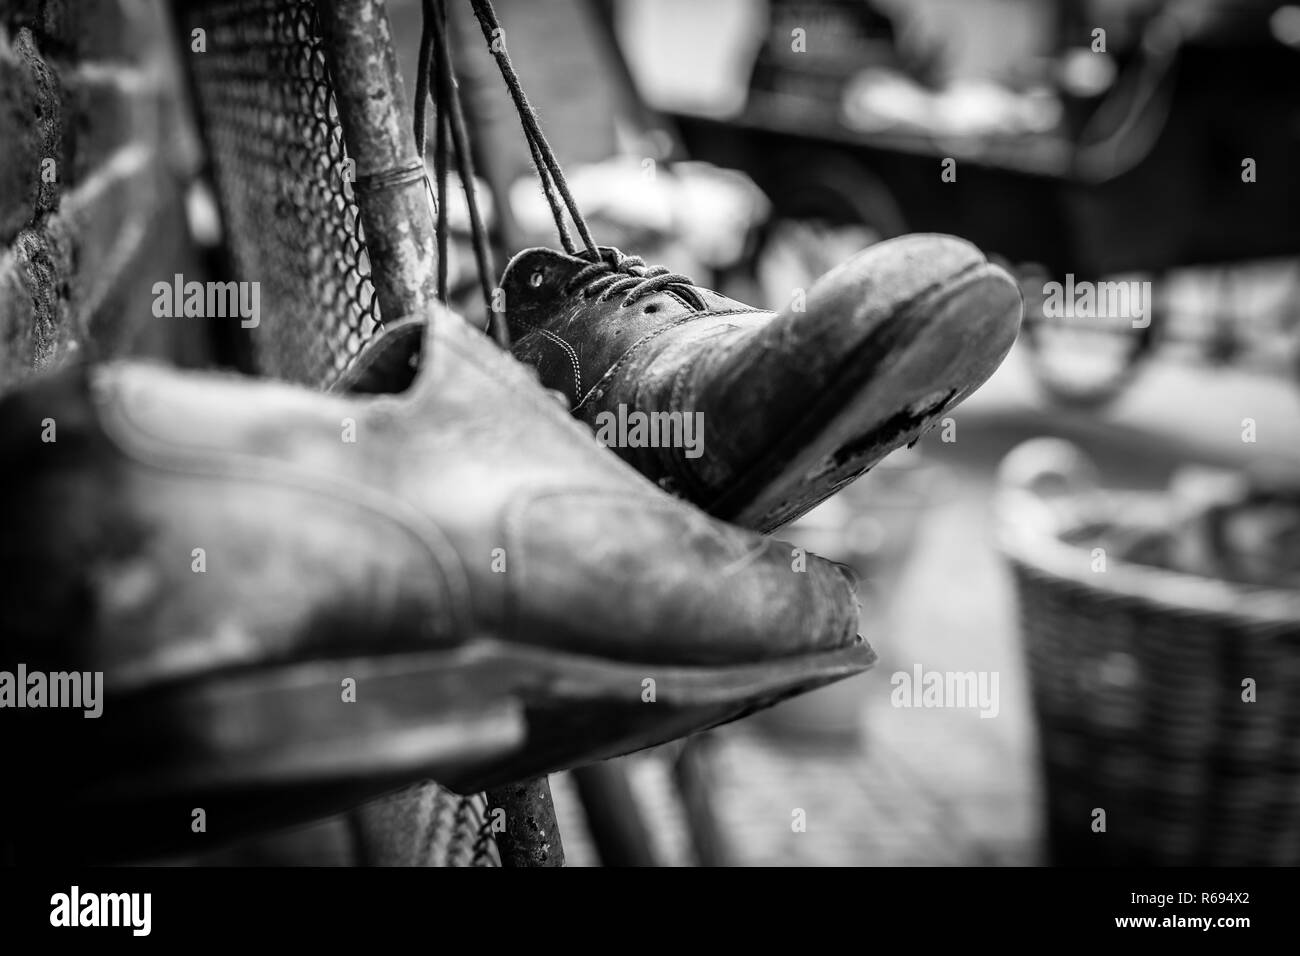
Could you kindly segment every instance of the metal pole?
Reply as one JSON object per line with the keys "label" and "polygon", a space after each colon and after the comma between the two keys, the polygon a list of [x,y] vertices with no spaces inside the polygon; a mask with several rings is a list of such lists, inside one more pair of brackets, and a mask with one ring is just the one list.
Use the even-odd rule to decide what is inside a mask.
{"label": "metal pole", "polygon": [[716,764],[714,741],[710,734],[704,733],[687,738],[674,765],[674,776],[685,811],[685,817],[699,865],[709,867],[723,867],[733,865],[725,829],[719,817],[714,801],[715,786],[712,782],[712,772]]}
{"label": "metal pole", "polygon": [[487,790],[488,814],[498,807],[505,809],[506,831],[496,836],[502,867],[563,867],[564,855],[554,809],[548,778],[543,776],[532,780]]}
{"label": "metal pole", "polygon": [[[417,153],[412,120],[400,75],[384,0],[316,0],[321,36],[349,156],[355,163],[354,195],[359,210],[381,317],[386,324],[409,315],[423,313],[437,298],[437,256],[434,220],[430,204],[423,157]],[[439,804],[435,784],[423,783],[356,809],[353,821],[362,860],[369,865],[429,865],[422,847],[415,845],[428,812]]]}
{"label": "metal pole", "polygon": [[356,163],[354,190],[361,217],[380,314],[386,323],[421,311],[436,299],[436,259],[435,226],[426,184],[424,159],[417,153],[409,108],[398,67],[384,0],[319,0],[318,9],[323,43],[349,156]]}
{"label": "metal pole", "polygon": [[609,760],[574,769],[572,776],[582,803],[589,830],[603,866],[615,867],[641,866],[650,867],[659,865],[650,831],[628,776],[625,761]]}

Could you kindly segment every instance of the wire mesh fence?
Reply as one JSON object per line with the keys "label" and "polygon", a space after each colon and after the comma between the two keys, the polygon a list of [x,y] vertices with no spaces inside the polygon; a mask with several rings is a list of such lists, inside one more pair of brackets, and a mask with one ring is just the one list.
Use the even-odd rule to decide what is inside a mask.
{"label": "wire mesh fence", "polygon": [[257,371],[268,376],[323,388],[330,387],[374,334],[381,321],[359,210],[352,190],[356,167],[350,162],[313,0],[215,0],[178,5],[177,12],[192,54],[187,57],[200,123],[207,143],[225,229],[225,242],[239,280],[260,282],[263,319],[252,332]]}
{"label": "wire mesh fence", "polygon": [[[315,0],[209,0],[175,4],[182,40],[191,45],[188,64],[199,123],[206,143],[224,226],[224,242],[238,280],[260,283],[262,320],[251,331],[255,371],[266,376],[325,389],[332,387],[382,326],[382,319],[354,185],[356,173],[343,127]],[[423,832],[408,835],[419,846],[418,861],[433,866],[500,866],[484,795],[461,797],[437,787],[429,792],[434,804]]]}

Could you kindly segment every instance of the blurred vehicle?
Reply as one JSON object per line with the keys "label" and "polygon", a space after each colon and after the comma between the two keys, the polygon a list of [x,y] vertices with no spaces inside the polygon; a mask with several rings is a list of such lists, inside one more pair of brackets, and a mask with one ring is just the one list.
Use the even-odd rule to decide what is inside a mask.
{"label": "blurred vehicle", "polygon": [[[1300,163],[1300,8],[1273,1],[1057,4],[1057,37],[1051,58],[1009,70],[1017,84],[967,79],[936,85],[937,68],[925,48],[907,57],[895,50],[887,18],[862,14],[864,4],[823,0],[817,3],[776,4],[743,107],[725,118],[675,111],[669,116],[690,156],[749,173],[773,202],[773,215],[756,248],[752,264],[761,284],[769,261],[801,260],[809,281],[853,247],[910,230],[960,235],[1020,268],[1027,295],[1026,344],[1034,353],[1036,374],[1051,396],[1074,403],[1097,404],[1117,394],[1166,326],[1159,301],[1141,323],[1124,316],[1070,317],[1066,329],[1041,309],[1044,286],[1070,278],[1078,284],[1118,276],[1159,279],[1175,268],[1224,265],[1270,258],[1296,259],[1300,247],[1300,189],[1289,172]],[[810,23],[808,44],[836,36],[836,56],[799,56],[795,22]],[[1098,367],[1078,374],[1079,338],[1106,341]],[[1224,357],[1223,329],[1202,350],[1208,359]],[[1282,320],[1293,341],[1300,335],[1300,318],[1293,311]],[[1245,351],[1229,342],[1232,357]]]}

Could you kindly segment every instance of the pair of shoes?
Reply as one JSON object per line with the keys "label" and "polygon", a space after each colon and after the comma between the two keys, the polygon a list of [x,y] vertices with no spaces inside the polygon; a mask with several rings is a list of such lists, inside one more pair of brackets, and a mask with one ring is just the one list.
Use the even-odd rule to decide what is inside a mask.
{"label": "pair of shoes", "polygon": [[[489,0],[471,2],[515,104],[565,252],[534,248],[515,257],[495,291],[486,291],[489,330],[504,347],[514,338],[516,356],[537,368],[545,385],[567,398],[570,408],[644,475],[713,514],[768,532],[803,513],[903,443],[911,444],[935,419],[978,387],[1002,360],[1017,332],[1022,304],[1014,283],[969,245],[941,237],[914,237],[871,250],[817,285],[811,296],[775,317],[695,286],[690,280],[594,243],[510,63]],[[402,845],[432,786],[404,792],[360,812],[365,841],[377,835],[381,846]],[[381,390],[403,376],[410,343],[397,334],[382,340],[352,385],[363,390]],[[444,42],[440,55],[444,94],[437,111],[458,120],[457,88]],[[487,238],[480,226],[472,231],[482,278],[492,274]],[[455,157],[462,182],[475,182],[472,158],[458,146]],[[586,248],[580,253],[567,228],[570,219]],[[465,193],[475,225],[473,188]]]}
{"label": "pair of shoes", "polygon": [[[33,381],[0,399],[1,606],[4,613],[3,671],[103,674],[102,715],[14,709],[18,758],[40,780],[43,809],[64,813],[56,794],[75,794],[75,807],[118,814],[105,854],[161,850],[179,807],[199,807],[254,828],[328,811],[425,777],[465,793],[662,743],[868,668],[874,655],[860,637],[851,575],[842,567],[712,517],[665,492],[596,442],[524,365],[438,306],[426,321],[397,324],[352,375],[375,383],[400,343],[422,335],[424,359],[418,377],[401,395],[324,395],[288,385],[125,362],[71,368]],[[761,314],[692,287],[639,288],[634,327],[588,283],[566,304],[548,293],[585,269],[571,256],[525,252],[509,268],[505,282],[541,290],[547,305],[510,312],[520,356],[536,357],[543,382],[566,394],[585,421],[620,399],[640,410],[705,411],[704,454],[692,460],[680,449],[618,449],[650,477],[678,479],[709,507],[766,529],[814,504],[976,387],[1008,346],[1020,313],[1013,284],[960,242],[924,237],[875,247],[815,286],[806,313]],[[803,463],[839,458],[842,469],[799,492]],[[576,356],[563,380],[544,345],[557,338]],[[765,428],[777,453],[760,449]],[[710,308],[690,310],[691,292]]]}
{"label": "pair of shoes", "polygon": [[[14,761],[41,785],[0,797],[48,851],[60,831],[82,857],[148,856],[176,847],[199,810],[225,836],[321,815],[423,778],[465,793],[657,745],[866,669],[875,657],[861,637],[851,572],[763,535],[799,515],[927,428],[984,381],[1008,350],[1021,318],[1016,285],[968,244],[944,237],[910,237],[871,248],[818,282],[798,309],[760,312],[589,240],[585,252],[530,250],[515,257],[501,281],[513,358],[442,307],[390,324],[330,396],[290,386],[130,362],[64,369],[0,398],[0,624],[0,706],[13,706]],[[119,825],[88,835],[49,825],[70,813],[109,813]],[[629,416],[668,427],[671,440],[645,443],[622,433]],[[412,351],[423,356],[411,381]]]}

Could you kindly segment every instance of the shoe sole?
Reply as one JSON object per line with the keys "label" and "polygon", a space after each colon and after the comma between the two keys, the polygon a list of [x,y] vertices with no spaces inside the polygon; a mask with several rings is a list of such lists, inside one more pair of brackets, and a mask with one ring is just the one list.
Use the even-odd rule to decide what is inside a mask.
{"label": "shoe sole", "polygon": [[[425,778],[467,794],[649,747],[735,719],[796,694],[860,673],[873,664],[877,656],[861,639],[852,647],[762,663],[727,667],[682,667],[612,661],[481,638],[449,650],[312,662],[216,677],[203,682],[107,702],[82,751],[103,757],[94,767],[79,759],[73,776],[50,789],[70,796],[41,809],[63,820],[69,812],[114,820],[114,827],[70,834],[65,851],[86,860],[136,859],[211,848],[216,843],[333,813]],[[193,835],[190,820],[195,808],[204,808],[209,829]],[[355,702],[343,702],[343,678],[355,679]],[[56,828],[36,827],[44,854]],[[654,686],[654,701],[642,700],[648,686]]]}
{"label": "shoe sole", "polygon": [[766,533],[794,520],[869,470],[889,453],[905,445],[911,446],[943,415],[979,388],[996,370],[1014,343],[1022,309],[1020,291],[1011,276],[996,266],[983,261],[912,302],[884,322],[878,332],[896,328],[912,336],[903,348],[884,346],[875,332],[853,352],[797,425],[707,510],[716,516]]}
{"label": "shoe sole", "polygon": [[[509,672],[523,677],[523,686],[515,690],[525,707],[530,727],[527,751],[502,760],[490,759],[470,777],[446,780],[444,785],[461,792],[472,792],[645,749],[726,723],[816,688],[862,673],[874,665],[877,655],[860,636],[854,646],[751,664],[722,667],[675,667],[644,663],[615,662],[578,655],[557,654],[539,649],[510,648],[505,662]],[[646,708],[656,708],[655,721],[646,721]],[[653,686],[653,700],[644,699]]]}

